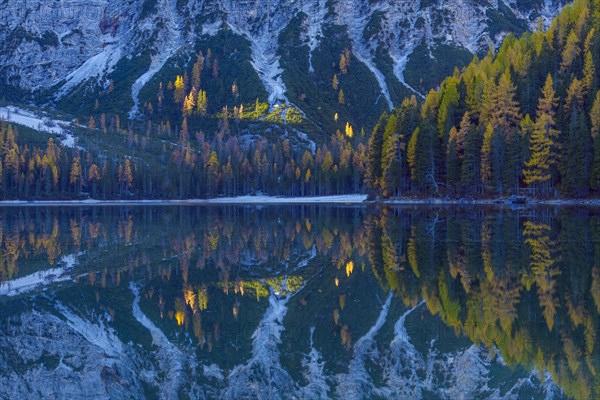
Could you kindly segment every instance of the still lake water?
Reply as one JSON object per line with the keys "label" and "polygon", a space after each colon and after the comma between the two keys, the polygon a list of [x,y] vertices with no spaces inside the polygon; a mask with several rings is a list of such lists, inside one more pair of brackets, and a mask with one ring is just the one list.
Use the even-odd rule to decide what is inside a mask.
{"label": "still lake water", "polygon": [[400,399],[595,398],[600,397],[600,210],[589,208],[536,208],[516,210],[501,208],[420,207],[258,206],[241,206],[0,208],[0,398],[205,398],[244,399],[396,398]]}

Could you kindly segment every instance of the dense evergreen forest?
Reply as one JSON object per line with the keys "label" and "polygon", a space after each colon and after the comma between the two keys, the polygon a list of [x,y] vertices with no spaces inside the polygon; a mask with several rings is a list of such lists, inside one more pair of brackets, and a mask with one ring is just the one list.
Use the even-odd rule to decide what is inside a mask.
{"label": "dense evergreen forest", "polygon": [[481,59],[475,58],[461,73],[457,70],[442,83],[438,91],[430,91],[419,108],[415,99],[407,100],[390,115],[382,115],[369,140],[366,183],[372,191],[384,197],[408,193],[486,196],[508,194],[523,191],[540,196],[586,196],[600,188],[600,97],[597,67],[600,63],[600,5],[597,1],[581,0],[565,8],[547,31],[539,29],[518,39],[509,34],[495,56],[491,51]]}
{"label": "dense evergreen forest", "polygon": [[[241,101],[238,81],[225,89],[219,78],[220,64],[210,49],[200,50],[194,59],[159,84],[153,99],[142,104],[146,122],[129,121],[122,123],[118,113],[89,115],[83,135],[107,142],[123,143],[122,147],[111,152],[92,146],[64,148],[51,138],[43,145],[35,144],[8,124],[0,123],[2,155],[0,189],[4,198],[197,198],[241,195],[256,192],[292,196],[366,192],[378,197],[412,196],[489,197],[518,193],[541,197],[583,197],[600,191],[600,82],[596,68],[600,65],[600,3],[589,0],[579,0],[565,8],[546,31],[540,28],[519,38],[509,34],[498,51],[473,60],[468,66],[445,79],[437,91],[432,90],[424,99],[406,98],[397,109],[382,115],[370,134],[340,118],[347,95],[343,90],[345,75],[357,65],[348,49],[337,59],[329,88],[322,89],[333,93],[341,112],[331,117],[338,129],[317,146],[306,140],[302,143],[302,129],[313,124],[295,105],[272,106],[258,100],[260,89],[244,88],[258,99],[252,103]],[[119,84],[111,81],[104,90],[110,92]]]}
{"label": "dense evergreen forest", "polygon": [[[595,209],[579,208],[538,209],[523,213],[455,208],[433,211],[421,207],[370,209],[342,208],[331,209],[311,206],[267,208],[258,213],[252,208],[210,208],[144,209],[98,208],[91,210],[51,208],[39,209],[5,208],[0,211],[0,246],[5,254],[0,265],[0,281],[20,278],[51,265],[58,267],[63,256],[80,253],[77,285],[95,289],[78,291],[71,301],[91,305],[109,300],[112,307],[100,308],[112,316],[108,326],[129,331],[139,325],[128,319],[127,300],[131,301],[129,283],[133,276],[144,282],[142,302],[168,337],[179,335],[192,341],[201,356],[219,363],[242,359],[251,349],[250,342],[239,341],[240,331],[249,339],[263,309],[256,305],[273,291],[295,290],[306,285],[301,294],[291,301],[289,314],[298,313],[294,324],[287,324],[281,344],[309,341],[304,334],[318,322],[314,345],[329,350],[322,353],[330,369],[345,368],[352,358],[355,343],[367,331],[376,317],[380,304],[371,282],[377,282],[383,295],[391,291],[408,308],[426,301],[422,309],[440,317],[448,331],[429,324],[419,332],[432,335],[450,349],[460,345],[457,336],[464,336],[502,359],[512,370],[535,370],[543,381],[549,374],[569,398],[596,399],[600,395],[598,327],[600,323],[600,267],[594,262],[600,254],[600,216]],[[317,255],[317,260],[288,274],[282,267],[273,275],[273,266],[303,261],[309,254]],[[302,352],[291,352],[301,372]],[[408,366],[425,374],[423,364],[413,363]],[[318,279],[310,278],[318,270]],[[421,339],[411,336],[414,344]]]}
{"label": "dense evergreen forest", "polygon": [[[177,136],[177,142],[169,142],[165,139],[157,140],[125,130],[108,137],[112,140],[124,141],[129,152],[136,155],[110,159],[103,154],[60,146],[51,137],[45,146],[32,147],[28,140],[20,138],[19,131],[9,124],[0,123],[0,145],[2,149],[2,161],[0,165],[2,198],[55,199],[80,198],[88,197],[102,199],[129,198],[199,198],[240,195],[259,192],[275,195],[295,196],[336,194],[363,191],[362,177],[365,171],[366,149],[360,142],[354,148],[351,139],[340,133],[332,137],[329,143],[322,144],[315,152],[294,150],[287,139],[273,141],[255,137],[246,138],[231,135],[227,129],[222,129],[210,140],[200,132],[191,140],[184,120],[181,130],[169,136]],[[163,142],[156,152],[150,147]]]}

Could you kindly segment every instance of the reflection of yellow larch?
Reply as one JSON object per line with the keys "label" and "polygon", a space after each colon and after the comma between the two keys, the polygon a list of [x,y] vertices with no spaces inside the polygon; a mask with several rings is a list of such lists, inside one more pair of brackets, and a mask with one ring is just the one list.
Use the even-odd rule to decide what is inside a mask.
{"label": "reflection of yellow larch", "polygon": [[339,296],[339,304],[341,309],[344,310],[346,301],[346,296],[342,294],[342,295]]}
{"label": "reflection of yellow larch", "polygon": [[349,261],[346,265],[346,273],[348,277],[350,277],[353,271],[354,267],[354,265],[353,261]]}
{"label": "reflection of yellow larch", "polygon": [[198,289],[198,306],[201,312],[202,311],[207,309],[208,299],[207,288],[205,287],[201,287],[203,288]]}
{"label": "reflection of yellow larch", "polygon": [[239,302],[236,302],[233,307],[233,310],[232,310],[234,318],[237,320],[239,312],[239,308],[240,306]]}

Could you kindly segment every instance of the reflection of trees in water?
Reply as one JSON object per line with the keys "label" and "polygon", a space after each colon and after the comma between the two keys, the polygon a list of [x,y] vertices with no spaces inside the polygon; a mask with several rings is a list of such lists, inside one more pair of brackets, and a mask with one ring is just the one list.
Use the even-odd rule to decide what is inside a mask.
{"label": "reflection of trees in water", "polygon": [[[365,267],[361,255],[366,255],[365,232],[360,223],[362,209],[341,209],[332,214],[302,207],[281,207],[262,210],[241,208],[160,208],[144,207],[126,210],[115,208],[94,208],[87,210],[72,208],[36,210],[36,218],[31,218],[27,209],[6,209],[0,211],[0,232],[2,251],[2,279],[13,279],[31,272],[27,267],[33,257],[38,262],[37,269],[46,269],[68,254],[80,254],[76,275],[77,282],[95,287],[97,300],[101,297],[98,290],[111,287],[126,289],[131,278],[147,282],[142,289],[142,306],[153,307],[156,317],[192,333],[202,347],[212,349],[221,336],[219,325],[232,322],[222,319],[243,320],[245,311],[260,312],[260,307],[247,305],[260,302],[272,291],[282,295],[295,292],[304,284],[305,276],[293,269],[317,256],[324,256],[340,279],[349,279],[355,272],[355,265]],[[215,312],[226,305],[227,311],[220,316]],[[347,331],[346,343],[350,343],[351,334]],[[323,218],[312,218],[321,213]]]}
{"label": "reflection of trees in water", "polygon": [[[143,280],[141,305],[172,338],[186,331],[202,351],[224,352],[242,348],[256,326],[271,291],[284,295],[306,285],[297,298],[298,306],[322,317],[341,349],[351,350],[354,342],[366,328],[355,309],[355,299],[372,296],[373,288],[363,284],[369,275],[378,281],[383,293],[391,290],[408,306],[414,307],[424,299],[430,312],[437,315],[456,332],[491,349],[498,348],[506,363],[549,372],[568,395],[583,399],[599,396],[597,374],[600,370],[596,337],[600,320],[600,217],[587,210],[521,214],[512,211],[470,212],[462,210],[392,209],[370,212],[360,209],[306,207],[248,208],[144,208],[125,210],[113,208],[90,209],[0,210],[0,280],[12,279],[55,264],[65,255],[81,252],[79,271],[88,275],[77,279],[99,291],[101,287],[126,289],[130,279]],[[323,270],[318,279],[310,280],[316,270],[297,268],[314,257]]]}
{"label": "reflection of trees in water", "polygon": [[[369,219],[369,259],[375,274],[385,288],[389,287],[407,303],[413,305],[420,297],[424,298],[431,313],[439,315],[445,323],[477,344],[484,344],[491,350],[497,347],[507,363],[550,372],[567,395],[579,398],[593,398],[599,395],[596,373],[600,367],[596,337],[600,321],[598,304],[600,288],[598,266],[600,231],[597,227],[599,218],[587,212],[560,210],[557,217],[546,215],[521,217],[518,212],[502,212],[482,214],[449,211],[442,216],[425,211],[411,220],[374,216]],[[432,241],[431,225],[435,223],[436,241]]]}

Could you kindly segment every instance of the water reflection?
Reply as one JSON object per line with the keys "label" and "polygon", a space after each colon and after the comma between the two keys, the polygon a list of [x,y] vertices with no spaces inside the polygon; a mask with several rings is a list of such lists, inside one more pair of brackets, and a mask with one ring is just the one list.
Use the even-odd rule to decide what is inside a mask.
{"label": "water reflection", "polygon": [[[473,209],[313,207],[254,207],[13,208],[0,210],[0,319],[0,374],[10,377],[0,395],[10,397],[41,385],[40,375],[58,382],[64,388],[112,382],[122,395],[167,398],[180,394],[212,398],[366,398],[451,398],[570,397],[584,399],[600,397],[598,343],[600,303],[600,213],[591,209]],[[13,326],[31,324],[45,327],[63,324],[87,345],[73,349],[59,337],[49,339],[57,348],[29,346],[30,358],[17,355],[35,334]],[[101,368],[93,363],[79,370],[67,363],[75,350],[91,356],[91,347],[100,347],[112,361]],[[66,377],[61,368],[71,368]]]}

